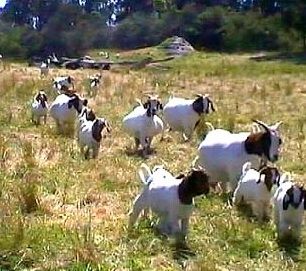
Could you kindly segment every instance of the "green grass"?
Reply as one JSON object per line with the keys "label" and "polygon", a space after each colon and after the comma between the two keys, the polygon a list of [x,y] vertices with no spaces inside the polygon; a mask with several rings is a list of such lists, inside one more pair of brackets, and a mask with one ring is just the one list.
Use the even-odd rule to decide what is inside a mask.
{"label": "green grass", "polygon": [[[305,152],[306,78],[306,66],[284,61],[251,61],[247,55],[230,55],[214,53],[196,52],[187,57],[183,57],[161,64],[167,66],[167,71],[153,67],[136,70],[125,68],[103,72],[103,83],[96,98],[89,98],[89,103],[98,116],[107,117],[113,128],[112,134],[103,140],[98,160],[85,161],[81,156],[75,140],[58,135],[53,121],[49,118],[46,126],[36,126],[31,123],[29,107],[35,92],[43,87],[52,101],[55,96],[50,83],[52,77],[70,73],[76,78],[76,89],[83,95],[87,94],[86,77],[96,71],[84,70],[70,71],[54,69],[48,78],[40,79],[38,69],[12,63],[0,74],[1,89],[0,112],[0,270],[219,270],[283,270],[306,270],[305,230],[302,231],[302,243],[299,247],[295,243],[278,244],[273,221],[261,224],[228,206],[225,199],[214,193],[205,198],[197,198],[195,212],[191,219],[188,241],[189,249],[176,248],[173,240],[157,235],[151,225],[151,220],[139,219],[139,225],[131,232],[127,231],[128,211],[141,186],[137,176],[137,170],[143,159],[128,152],[135,142],[123,132],[121,125],[122,118],[135,104],[135,98],[142,98],[145,91],[157,92],[165,104],[170,94],[191,98],[197,93],[209,93],[218,111],[202,119],[191,142],[183,143],[181,135],[177,133],[170,133],[165,141],[159,142],[159,136],[153,142],[156,153],[145,162],[150,165],[163,164],[174,174],[187,171],[196,155],[197,146],[207,131],[205,120],[216,126],[235,131],[247,131],[251,129],[251,118],[258,118],[270,124],[280,120],[284,122],[281,131],[284,141],[281,158],[278,165],[281,169],[292,172],[297,182],[305,183]],[[122,58],[140,59],[147,56],[150,50],[157,57],[163,56],[157,48],[150,48],[129,52],[119,52]]]}

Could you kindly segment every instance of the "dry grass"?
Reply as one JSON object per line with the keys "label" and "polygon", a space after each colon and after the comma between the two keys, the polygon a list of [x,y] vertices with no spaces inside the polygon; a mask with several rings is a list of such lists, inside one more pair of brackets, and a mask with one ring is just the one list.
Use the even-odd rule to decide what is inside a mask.
{"label": "dry grass", "polygon": [[[209,93],[216,104],[217,112],[206,119],[216,127],[223,127],[234,131],[251,130],[251,118],[258,118],[268,123],[284,120],[282,131],[284,142],[281,161],[277,164],[284,170],[292,171],[298,182],[305,183],[304,163],[305,155],[305,117],[306,67],[287,63],[265,62],[255,63],[242,56],[196,53],[189,58],[181,58],[170,63],[171,69],[167,72],[152,68],[140,70],[117,69],[105,72],[97,97],[88,100],[98,116],[106,117],[111,123],[113,130],[111,135],[104,139],[98,160],[86,161],[81,157],[76,142],[70,138],[56,135],[54,122],[49,118],[46,126],[35,126],[30,121],[29,106],[34,93],[44,87],[52,102],[55,96],[51,88],[51,78],[58,75],[71,74],[77,79],[76,89],[85,96],[87,92],[86,77],[96,71],[83,70],[71,71],[53,69],[48,77],[41,79],[39,70],[18,64],[9,64],[0,74],[1,90],[0,137],[0,266],[5,270],[33,269],[38,270],[263,270],[306,270],[305,245],[281,247],[276,242],[274,226],[272,222],[263,225],[242,216],[235,210],[228,208],[223,199],[216,195],[196,199],[197,208],[191,220],[189,240],[190,250],[179,250],[173,247],[173,240],[167,240],[155,235],[148,220],[140,220],[140,225],[131,233],[126,232],[127,214],[140,185],[136,172],[143,159],[128,152],[135,142],[122,131],[121,119],[135,104],[135,97],[141,98],[143,93],[150,91],[158,92],[164,103],[171,93],[189,98],[196,93]],[[205,134],[205,128],[202,124],[191,142],[184,144],[179,133],[171,133],[163,143],[157,137],[153,143],[156,153],[146,161],[149,165],[163,164],[175,174],[188,169],[196,154],[196,148]],[[143,50],[135,53],[140,54],[148,50]]]}

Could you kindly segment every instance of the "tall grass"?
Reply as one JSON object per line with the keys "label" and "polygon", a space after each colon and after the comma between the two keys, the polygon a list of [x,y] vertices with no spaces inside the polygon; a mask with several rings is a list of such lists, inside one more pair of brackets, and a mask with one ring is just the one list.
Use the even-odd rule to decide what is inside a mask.
{"label": "tall grass", "polygon": [[[216,128],[225,128],[231,131],[251,131],[251,118],[257,118],[270,124],[283,119],[282,134],[283,138],[282,157],[278,165],[283,170],[292,171],[299,182],[305,183],[304,155],[305,149],[305,104],[303,90],[305,83],[306,66],[283,62],[253,62],[244,55],[230,55],[200,52],[162,64],[168,69],[152,67],[141,69],[116,68],[103,72],[102,84],[96,97],[89,98],[89,102],[98,116],[105,117],[110,121],[113,128],[112,134],[103,139],[98,160],[84,160],[74,139],[58,135],[53,120],[48,118],[47,125],[35,126],[30,122],[29,107],[34,93],[43,87],[52,101],[55,96],[50,83],[53,76],[67,74],[64,70],[52,69],[48,78],[40,79],[39,70],[12,63],[0,74],[1,89],[0,136],[0,269],[7,270],[206,270],[306,270],[305,229],[302,233],[302,242],[300,246],[282,246],[276,242],[275,226],[272,221],[261,224],[229,207],[221,196],[212,194],[205,198],[197,198],[195,212],[191,219],[188,240],[189,249],[175,247],[172,240],[157,235],[151,225],[155,220],[140,218],[139,223],[131,233],[127,231],[127,215],[135,196],[142,187],[135,172],[144,159],[128,151],[135,143],[123,130],[121,124],[122,118],[135,104],[135,98],[142,98],[145,92],[157,92],[165,103],[169,96],[193,97],[197,93],[209,93],[218,111],[202,118],[192,140],[185,144],[179,133],[171,132],[166,140],[160,142],[158,136],[153,142],[155,153],[145,162],[150,165],[163,164],[175,174],[187,171],[196,155],[197,146],[209,130],[205,122],[209,122]],[[88,70],[77,70],[68,72],[77,79],[76,88],[86,97],[88,75],[96,72]],[[149,49],[126,53],[126,57],[144,58]],[[153,51],[158,57],[163,55]]]}

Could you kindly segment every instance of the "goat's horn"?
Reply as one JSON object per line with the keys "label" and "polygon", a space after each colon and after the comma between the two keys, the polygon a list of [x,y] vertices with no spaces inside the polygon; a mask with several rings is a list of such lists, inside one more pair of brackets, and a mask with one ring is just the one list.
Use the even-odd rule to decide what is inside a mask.
{"label": "goat's horn", "polygon": [[254,119],[253,118],[253,122],[257,123],[258,124],[263,127],[266,131],[270,131],[269,127],[268,126],[268,125],[261,121]]}

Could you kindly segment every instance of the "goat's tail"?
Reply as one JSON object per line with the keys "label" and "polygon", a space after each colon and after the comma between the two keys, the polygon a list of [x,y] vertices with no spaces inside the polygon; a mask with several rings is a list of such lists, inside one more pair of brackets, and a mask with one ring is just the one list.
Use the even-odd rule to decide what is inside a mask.
{"label": "goat's tail", "polygon": [[138,174],[141,180],[145,185],[148,184],[148,180],[149,178],[152,174],[152,172],[148,165],[144,163],[142,163],[138,171]]}
{"label": "goat's tail", "polygon": [[252,166],[251,162],[246,162],[242,167],[242,175],[245,175],[248,170],[250,170]]}

